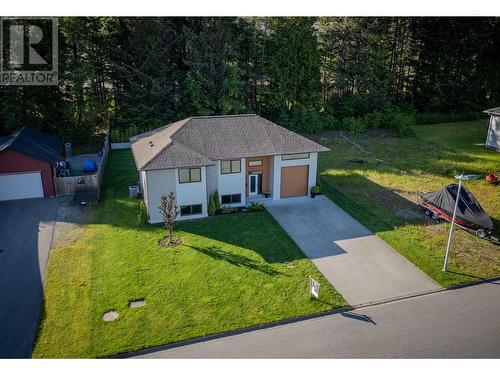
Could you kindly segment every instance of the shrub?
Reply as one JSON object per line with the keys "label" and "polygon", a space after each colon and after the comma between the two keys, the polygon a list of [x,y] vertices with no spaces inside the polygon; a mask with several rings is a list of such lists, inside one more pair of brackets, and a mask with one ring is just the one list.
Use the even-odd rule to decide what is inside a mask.
{"label": "shrub", "polygon": [[319,186],[312,186],[311,189],[311,193],[316,194],[317,194],[321,191],[320,190]]}
{"label": "shrub", "polygon": [[371,113],[368,113],[363,116],[362,117],[362,121],[365,127],[371,129],[377,129],[381,126],[383,118],[383,115],[379,112],[375,112]]}
{"label": "shrub", "polygon": [[255,212],[256,211],[264,211],[265,209],[264,205],[260,203],[256,202],[251,202],[247,207],[248,210],[251,211]]}
{"label": "shrub", "polygon": [[349,130],[352,134],[359,135],[363,133],[366,129],[365,125],[362,120],[361,118],[347,117],[349,118],[344,119],[343,124],[344,129]]}
{"label": "shrub", "polygon": [[321,179],[319,175],[318,174],[316,182],[316,185],[320,191],[321,189]]}
{"label": "shrub", "polygon": [[214,196],[211,194],[209,198],[208,213],[211,216],[215,214],[216,212],[216,208],[214,200]]}
{"label": "shrub", "polygon": [[142,199],[139,204],[139,218],[141,223],[143,224],[147,224],[148,222],[148,217],[147,212],[144,201]]}
{"label": "shrub", "polygon": [[320,114],[321,121],[323,125],[323,130],[337,130],[341,129],[341,123],[338,118],[328,113],[324,112]]}
{"label": "shrub", "polygon": [[385,115],[383,123],[385,127],[393,131],[397,134],[405,137],[414,135],[415,118],[413,114],[406,112],[397,111],[390,112]]}
{"label": "shrub", "polygon": [[442,123],[452,122],[467,121],[476,120],[482,118],[486,118],[485,114],[481,112],[464,112],[460,113],[417,113],[415,117],[416,123],[418,125],[422,125]]}
{"label": "shrub", "polygon": [[218,192],[217,189],[213,195],[213,197],[215,205],[215,210],[218,211],[220,210],[221,206],[220,197]]}

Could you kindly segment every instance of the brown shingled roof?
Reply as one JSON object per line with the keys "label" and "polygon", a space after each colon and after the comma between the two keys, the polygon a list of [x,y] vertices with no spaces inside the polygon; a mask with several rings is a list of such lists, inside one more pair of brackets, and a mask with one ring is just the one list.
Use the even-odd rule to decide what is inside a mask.
{"label": "brown shingled roof", "polygon": [[245,157],[328,151],[329,149],[261,117],[256,115],[244,115],[192,117],[131,138],[132,149],[138,170],[174,168],[188,166],[201,166],[212,165],[214,160]]}

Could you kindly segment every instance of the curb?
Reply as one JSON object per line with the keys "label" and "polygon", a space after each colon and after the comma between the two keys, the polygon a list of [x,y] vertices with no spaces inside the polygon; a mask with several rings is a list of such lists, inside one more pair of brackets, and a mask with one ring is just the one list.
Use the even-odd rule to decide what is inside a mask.
{"label": "curb", "polygon": [[451,286],[446,288],[446,290],[454,290],[468,287],[482,284],[487,283],[492,283],[496,281],[500,281],[500,276],[496,276],[496,277],[487,278],[485,279],[481,279],[476,281],[468,282]]}
{"label": "curb", "polygon": [[286,325],[295,323],[338,314],[355,310],[418,297],[433,294],[460,289],[492,282],[500,281],[500,276],[488,278],[447,287],[442,287],[427,291],[411,294],[390,299],[382,300],[361,304],[343,307],[305,315],[299,317],[281,320],[223,332],[200,337],[174,343],[155,346],[135,351],[118,354],[106,357],[112,359],[118,359],[131,358],[142,355],[154,353],[160,351],[172,349],[232,336]]}
{"label": "curb", "polygon": [[149,354],[159,351],[181,347],[194,344],[237,335],[281,326],[317,318],[339,314],[353,310],[353,306],[345,306],[347,307],[338,308],[305,315],[298,317],[271,322],[238,329],[209,335],[169,344],[160,345],[131,352],[127,352],[110,356],[106,358],[115,359],[131,358],[141,355]]}

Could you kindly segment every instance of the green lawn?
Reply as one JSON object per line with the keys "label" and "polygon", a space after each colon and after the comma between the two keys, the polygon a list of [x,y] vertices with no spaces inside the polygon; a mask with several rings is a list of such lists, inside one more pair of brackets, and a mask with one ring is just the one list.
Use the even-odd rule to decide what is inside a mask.
{"label": "green lawn", "polygon": [[[437,190],[454,181],[453,176],[461,172],[484,174],[494,171],[500,173],[500,153],[487,150],[483,147],[487,127],[486,120],[419,126],[414,138],[394,138],[378,132],[350,138],[367,149],[371,154],[364,153],[341,137],[329,136],[318,137],[321,142],[331,148],[331,152],[320,154],[319,171],[324,193],[443,286],[451,285],[500,275],[500,247],[460,230],[456,230],[448,273],[441,272],[449,227],[448,223],[437,224],[418,218],[410,218],[411,212],[419,212],[416,199],[418,192]],[[500,233],[500,186],[493,186],[482,180],[467,182],[465,186],[470,189],[494,221],[496,233]]]}
{"label": "green lawn", "polygon": [[[130,150],[112,151],[108,164],[102,201],[93,211],[80,239],[66,247],[54,249],[50,256],[47,273],[43,318],[33,357],[99,357],[187,339],[326,310],[347,305],[343,299],[326,281],[315,267],[267,212],[244,213],[213,217],[179,224],[176,233],[182,237],[184,244],[176,249],[160,249],[156,243],[166,233],[160,226],[138,225],[138,201],[127,197],[129,185],[136,181],[136,174]],[[308,293],[309,274],[321,282],[321,301],[311,300]],[[115,322],[102,322],[101,317],[108,309],[116,309],[121,315]],[[146,305],[137,309],[128,309],[127,302],[138,298],[146,298]]]}

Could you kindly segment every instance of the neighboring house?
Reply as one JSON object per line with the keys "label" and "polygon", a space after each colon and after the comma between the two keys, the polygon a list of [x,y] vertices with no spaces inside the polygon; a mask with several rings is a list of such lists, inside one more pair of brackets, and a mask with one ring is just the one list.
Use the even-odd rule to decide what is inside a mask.
{"label": "neighboring house", "polygon": [[318,153],[330,150],[295,133],[256,115],[221,116],[192,117],[133,137],[130,140],[150,223],[162,222],[162,218],[158,208],[161,196],[170,192],[174,192],[181,211],[180,219],[197,218],[207,216],[208,201],[210,194],[218,190],[223,206],[243,206],[251,198],[262,195],[268,196],[274,200],[294,196],[308,195],[310,188],[316,184],[317,164]]}
{"label": "neighboring house", "polygon": [[490,149],[495,150],[500,152],[500,107],[496,107],[498,108],[494,108],[483,111],[490,115],[489,124],[486,140],[485,146]]}
{"label": "neighboring house", "polygon": [[18,199],[55,196],[54,180],[53,180],[58,161],[63,149],[63,140],[54,136],[46,134],[34,129],[24,127],[11,135],[0,138],[0,201]]}

